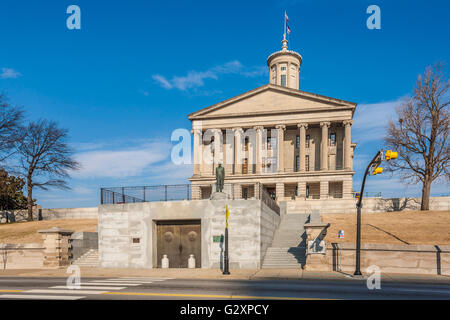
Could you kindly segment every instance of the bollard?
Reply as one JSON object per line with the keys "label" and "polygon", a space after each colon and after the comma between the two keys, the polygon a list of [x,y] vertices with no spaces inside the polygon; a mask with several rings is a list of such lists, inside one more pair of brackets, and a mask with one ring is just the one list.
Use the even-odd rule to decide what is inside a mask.
{"label": "bollard", "polygon": [[188,268],[195,268],[196,262],[195,264],[195,259],[193,254],[190,254],[190,258],[188,260]]}
{"label": "bollard", "polygon": [[168,260],[167,255],[163,255],[162,262],[162,268],[169,268],[169,258]]}

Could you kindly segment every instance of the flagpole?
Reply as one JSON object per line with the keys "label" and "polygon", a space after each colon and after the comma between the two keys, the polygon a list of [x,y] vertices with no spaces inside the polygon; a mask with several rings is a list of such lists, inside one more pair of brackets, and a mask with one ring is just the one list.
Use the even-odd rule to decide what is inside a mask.
{"label": "flagpole", "polygon": [[284,41],[286,38],[286,31],[287,33],[286,26],[286,11],[285,9],[284,24]]}

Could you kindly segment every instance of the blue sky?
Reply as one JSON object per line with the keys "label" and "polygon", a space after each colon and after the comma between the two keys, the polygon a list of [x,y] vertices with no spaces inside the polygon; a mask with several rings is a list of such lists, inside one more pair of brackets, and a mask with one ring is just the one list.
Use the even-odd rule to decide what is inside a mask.
{"label": "blue sky", "polygon": [[[69,129],[71,142],[84,168],[70,179],[71,191],[35,192],[39,203],[46,207],[69,207],[94,206],[99,203],[99,186],[144,185],[186,183],[191,171],[189,166],[175,166],[170,161],[170,135],[175,128],[191,128],[186,114],[268,83],[266,64],[267,56],[281,47],[284,9],[289,13],[291,31],[289,47],[303,55],[300,84],[302,90],[351,101],[358,103],[352,141],[359,143],[356,150],[354,188],[359,187],[363,168],[382,143],[385,126],[399,100],[410,94],[417,76],[429,65],[440,60],[450,62],[450,51],[448,15],[450,4],[445,1],[322,1],[304,0],[252,1],[62,1],[21,1],[3,0],[0,4],[0,91],[6,93],[12,103],[24,106],[29,118],[42,117],[58,121],[61,126]],[[366,191],[381,191],[384,196],[411,196],[419,194],[419,186],[405,186],[387,175],[370,177]],[[369,30],[366,26],[366,7],[376,3],[381,9],[381,30]],[[81,8],[81,30],[67,30],[67,6],[75,4]],[[432,190],[434,194],[447,193],[448,185],[436,184]]]}

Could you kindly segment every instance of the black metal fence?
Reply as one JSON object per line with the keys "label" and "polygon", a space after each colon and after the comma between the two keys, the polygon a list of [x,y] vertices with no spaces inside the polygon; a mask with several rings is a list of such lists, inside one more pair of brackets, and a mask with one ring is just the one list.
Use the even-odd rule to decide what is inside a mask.
{"label": "black metal fence", "polygon": [[[169,201],[192,200],[192,192],[190,184],[180,184],[178,185],[165,185],[149,186],[127,187],[119,187],[101,188],[101,204],[120,204],[146,202]],[[278,214],[280,214],[280,209],[277,203],[273,198],[261,184],[258,184],[259,193],[255,193],[255,198],[261,199],[266,205]],[[233,199],[234,197],[234,185],[232,183],[230,190]]]}
{"label": "black metal fence", "polygon": [[101,188],[101,204],[117,204],[128,203],[145,202],[168,201],[191,200],[192,196],[190,184],[182,184],[178,185],[166,185],[150,186],[128,187],[123,187]]}

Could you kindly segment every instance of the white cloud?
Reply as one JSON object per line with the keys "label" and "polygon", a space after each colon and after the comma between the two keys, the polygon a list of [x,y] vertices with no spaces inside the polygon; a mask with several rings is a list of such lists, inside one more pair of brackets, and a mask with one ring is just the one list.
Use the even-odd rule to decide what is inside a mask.
{"label": "white cloud", "polygon": [[353,141],[359,144],[363,144],[371,141],[382,140],[385,134],[389,120],[394,118],[395,114],[395,108],[402,103],[402,99],[397,99],[399,100],[372,104],[362,104],[357,106],[354,117],[354,124],[352,127],[352,141]]}
{"label": "white cloud", "polygon": [[164,76],[156,74],[151,77],[162,87],[169,90],[174,88],[183,91],[204,86],[204,81],[207,79],[211,79],[218,80],[219,75],[230,74],[239,74],[248,77],[254,77],[262,75],[267,72],[266,67],[261,66],[246,68],[239,61],[235,60],[224,64],[213,67],[205,71],[190,71],[184,76],[174,76],[170,79]]}
{"label": "white cloud", "polygon": [[11,78],[17,78],[21,76],[21,73],[20,73],[15,70],[11,68],[1,68],[2,72],[0,74],[0,78],[4,79]]}
{"label": "white cloud", "polygon": [[75,155],[75,159],[81,163],[81,169],[72,173],[74,178],[96,178],[100,177],[119,178],[141,175],[149,166],[165,159],[170,155],[171,144],[163,142],[158,141],[148,143],[132,148],[120,150],[98,150],[82,152]]}

